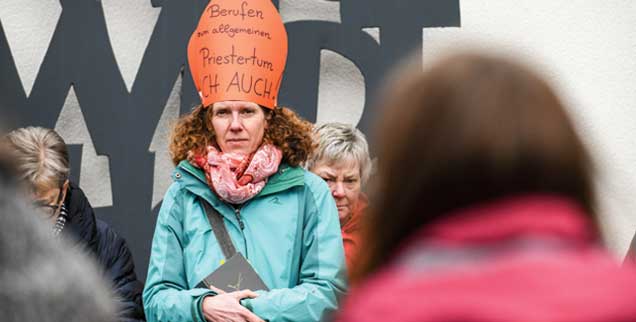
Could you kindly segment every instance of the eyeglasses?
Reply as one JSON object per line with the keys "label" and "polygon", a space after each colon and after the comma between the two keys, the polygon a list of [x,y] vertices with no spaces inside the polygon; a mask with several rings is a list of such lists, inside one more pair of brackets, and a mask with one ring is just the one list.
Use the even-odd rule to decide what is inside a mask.
{"label": "eyeglasses", "polygon": [[44,201],[37,201],[33,202],[33,206],[41,212],[48,218],[54,218],[59,211],[63,202],[64,189],[62,186],[58,195],[57,200],[54,204],[50,204]]}

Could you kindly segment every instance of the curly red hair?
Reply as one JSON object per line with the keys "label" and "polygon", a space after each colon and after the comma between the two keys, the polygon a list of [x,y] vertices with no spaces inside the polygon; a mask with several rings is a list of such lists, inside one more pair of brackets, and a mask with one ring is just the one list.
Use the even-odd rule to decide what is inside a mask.
{"label": "curly red hair", "polygon": [[[263,107],[269,125],[265,130],[263,141],[280,148],[283,154],[283,161],[292,166],[298,166],[305,162],[314,149],[314,144],[311,136],[312,124],[303,119],[290,109],[285,107],[278,107],[272,110]],[[173,163],[176,165],[183,160],[188,159],[189,152],[196,154],[204,153],[207,146],[212,145],[218,147],[211,121],[211,109],[199,105],[194,108],[192,112],[181,117],[177,122],[172,130],[169,148]]]}

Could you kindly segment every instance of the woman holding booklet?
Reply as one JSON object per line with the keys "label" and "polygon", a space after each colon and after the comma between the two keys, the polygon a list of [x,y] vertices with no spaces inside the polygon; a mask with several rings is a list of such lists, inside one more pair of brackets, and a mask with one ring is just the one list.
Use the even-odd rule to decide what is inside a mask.
{"label": "woman holding booklet", "polygon": [[[174,182],[166,194],[157,221],[144,295],[144,307],[149,321],[319,321],[338,307],[338,298],[346,291],[344,259],[337,209],[324,180],[299,167],[312,151],[311,125],[301,119],[290,109],[278,107],[276,100],[287,55],[287,36],[280,16],[269,0],[237,1],[212,1],[204,12],[188,46],[188,62],[202,103],[180,119],[173,130],[170,149],[176,168],[173,175]],[[268,29],[267,36],[256,39],[252,36],[239,34],[232,37],[207,30],[222,23],[237,28]],[[212,15],[213,12],[231,12],[235,9],[254,10],[252,15]],[[230,52],[234,60],[210,60],[211,50],[218,58]],[[243,56],[261,55],[249,61],[262,63],[247,63]]]}

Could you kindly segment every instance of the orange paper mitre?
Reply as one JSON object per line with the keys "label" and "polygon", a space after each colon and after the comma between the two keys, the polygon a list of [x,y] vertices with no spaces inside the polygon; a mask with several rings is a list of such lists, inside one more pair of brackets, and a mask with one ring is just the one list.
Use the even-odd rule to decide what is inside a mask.
{"label": "orange paper mitre", "polygon": [[204,106],[209,106],[215,102],[233,100],[250,101],[269,108],[277,107],[277,99],[286,62],[288,47],[287,34],[281,18],[277,10],[270,0],[212,0],[205,9],[196,28],[191,37],[188,46],[188,60],[195,85]]}

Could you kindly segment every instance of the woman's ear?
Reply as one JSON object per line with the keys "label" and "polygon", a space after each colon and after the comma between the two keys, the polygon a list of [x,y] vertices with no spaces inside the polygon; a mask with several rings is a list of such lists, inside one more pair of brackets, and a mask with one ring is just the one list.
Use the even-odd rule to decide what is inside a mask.
{"label": "woman's ear", "polygon": [[69,190],[70,184],[70,183],[69,179],[66,179],[62,187],[62,192],[63,196],[62,200],[65,200],[66,198],[67,191]]}
{"label": "woman's ear", "polygon": [[272,110],[261,105],[259,105],[262,110],[264,113],[265,118],[266,122],[265,124],[265,128],[266,130],[269,126],[269,122],[271,121],[273,112]]}

